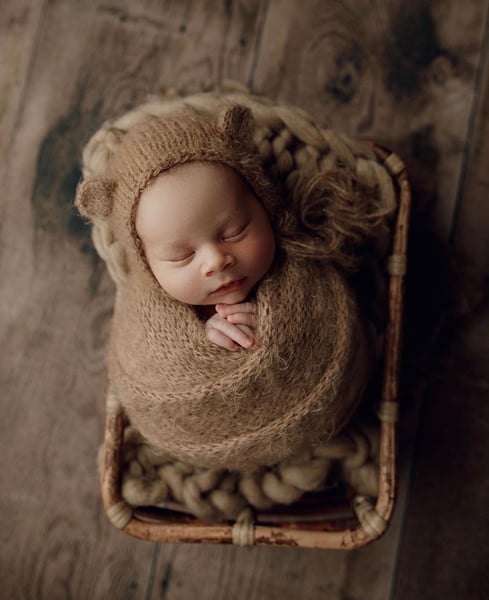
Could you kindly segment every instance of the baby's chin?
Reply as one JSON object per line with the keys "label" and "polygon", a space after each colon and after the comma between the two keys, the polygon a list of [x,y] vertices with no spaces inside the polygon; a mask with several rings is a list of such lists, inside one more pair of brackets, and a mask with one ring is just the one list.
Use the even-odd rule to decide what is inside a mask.
{"label": "baby's chin", "polygon": [[250,293],[249,285],[244,285],[244,286],[236,290],[220,293],[214,293],[205,298],[200,302],[195,304],[206,306],[220,304],[227,304],[231,305],[238,304],[245,301],[248,297]]}
{"label": "baby's chin", "polygon": [[248,292],[244,292],[240,293],[235,292],[231,293],[219,295],[213,295],[206,300],[203,305],[230,304],[228,305],[237,304],[245,301],[248,296]]}
{"label": "baby's chin", "polygon": [[249,295],[248,292],[223,294],[213,294],[206,298],[199,298],[181,297],[167,292],[172,298],[184,304],[187,304],[193,306],[214,306],[217,304],[237,304],[245,301]]}

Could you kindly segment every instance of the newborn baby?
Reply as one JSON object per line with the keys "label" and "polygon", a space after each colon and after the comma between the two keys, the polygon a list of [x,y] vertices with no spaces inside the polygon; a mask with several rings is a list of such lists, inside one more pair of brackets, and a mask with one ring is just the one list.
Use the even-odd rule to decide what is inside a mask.
{"label": "newborn baby", "polygon": [[163,289],[175,299],[197,307],[201,316],[208,314],[204,307],[215,307],[215,314],[208,319],[206,325],[208,340],[231,351],[237,350],[239,346],[250,349],[256,344],[256,305],[246,300],[273,263],[275,243],[273,231],[264,209],[242,177],[230,167],[217,163],[192,162],[174,168],[158,176],[149,183],[139,200],[136,218],[136,230],[142,242],[146,258],[153,274]]}
{"label": "newborn baby", "polygon": [[109,386],[130,421],[152,446],[195,466],[248,470],[279,462],[331,437],[344,426],[363,394],[370,367],[364,330],[355,297],[339,265],[351,258],[348,250],[342,253],[345,238],[358,239],[366,228],[365,209],[349,175],[336,176],[322,173],[297,186],[297,197],[288,193],[277,178],[272,182],[253,143],[255,124],[249,108],[229,105],[217,115],[203,115],[183,105],[175,114],[159,118],[148,117],[124,136],[102,174],[88,178],[78,188],[76,203],[81,213],[97,224],[103,221],[111,251],[121,271],[111,328],[108,355]]}

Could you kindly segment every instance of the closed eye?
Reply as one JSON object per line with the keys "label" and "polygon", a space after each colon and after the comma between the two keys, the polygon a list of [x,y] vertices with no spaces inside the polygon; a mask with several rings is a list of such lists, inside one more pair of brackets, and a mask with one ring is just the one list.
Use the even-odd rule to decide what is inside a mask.
{"label": "closed eye", "polygon": [[168,259],[166,259],[166,262],[177,263],[181,263],[186,261],[193,257],[194,253],[193,251],[191,252],[185,253],[185,254],[174,258]]}
{"label": "closed eye", "polygon": [[248,227],[248,223],[245,224],[230,230],[224,233],[222,237],[223,241],[228,241],[230,242],[237,241],[243,237]]}

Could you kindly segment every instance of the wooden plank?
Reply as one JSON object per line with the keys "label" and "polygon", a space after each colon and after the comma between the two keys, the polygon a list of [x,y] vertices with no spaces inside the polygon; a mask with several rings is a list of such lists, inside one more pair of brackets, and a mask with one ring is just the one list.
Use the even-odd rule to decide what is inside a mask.
{"label": "wooden plank", "polygon": [[0,271],[3,284],[0,291],[0,334],[2,338],[2,418],[0,426],[3,455],[0,470],[2,482],[0,522],[4,536],[0,557],[1,594],[10,598],[145,598],[155,545],[143,544],[117,532],[107,521],[100,502],[95,457],[103,431],[104,353],[114,289],[90,247],[87,228],[75,216],[72,207],[82,145],[106,117],[118,115],[160,88],[177,85],[195,89],[215,83],[220,77],[247,79],[253,59],[254,25],[260,2],[239,4],[234,12],[225,4],[213,2],[79,2],[48,3],[43,10],[37,46],[29,67],[29,77],[10,108],[15,125],[2,180]]}
{"label": "wooden plank", "polygon": [[155,576],[151,599],[164,598],[168,600],[184,600],[198,596],[204,600],[225,600],[229,598],[255,600],[266,598],[272,600],[299,598],[306,600],[324,597],[333,600],[361,597],[364,592],[363,586],[368,583],[369,599],[375,600],[389,597],[390,577],[385,577],[385,570],[390,571],[389,553],[384,550],[393,546],[389,531],[385,537],[373,545],[354,552],[326,551],[305,549],[260,547],[242,548],[223,546],[175,546],[174,554],[160,560]]}
{"label": "wooden plank", "polygon": [[429,385],[419,437],[410,505],[406,518],[397,586],[394,600],[462,598],[480,599],[489,597],[489,553],[487,544],[489,488],[487,469],[489,458],[489,408],[487,400],[489,385],[489,344],[487,334],[489,326],[489,308],[487,304],[459,322],[445,335],[440,369]]}
{"label": "wooden plank", "polygon": [[152,553],[151,546],[137,548],[137,544],[114,530],[105,517],[100,502],[95,459],[102,433],[103,409],[103,346],[110,306],[107,301],[110,296],[105,277],[92,290],[87,283],[90,273],[73,250],[58,240],[58,257],[44,245],[37,248],[36,259],[26,266],[31,275],[14,286],[19,295],[26,298],[12,320],[2,311],[6,324],[2,331],[4,354],[2,368],[3,415],[1,429],[3,460],[0,467],[0,477],[2,481],[1,516],[4,543],[1,552],[2,595],[13,598],[54,598],[77,597],[106,598],[113,593],[120,597],[144,598]]}
{"label": "wooden plank", "polygon": [[[393,599],[400,600],[421,597],[437,599],[448,598],[486,598],[489,594],[487,535],[489,524],[486,508],[489,498],[486,471],[488,457],[487,434],[487,401],[489,354],[487,335],[489,324],[489,311],[486,303],[474,308],[474,298],[484,298],[483,277],[489,273],[489,250],[487,235],[489,224],[487,164],[489,149],[486,138],[489,113],[489,80],[487,70],[489,55],[487,22],[489,18],[489,11],[485,19],[485,41],[479,63],[479,77],[475,84],[476,101],[473,107],[461,175],[454,220],[452,224],[451,249],[466,272],[462,277],[450,272],[450,282],[435,277],[439,286],[438,296],[445,295],[437,307],[438,315],[448,309],[453,313],[462,308],[467,317],[446,327],[443,336],[442,356],[436,361],[441,365],[426,391],[413,472],[413,484],[405,519],[404,536],[399,546],[400,564]],[[445,263],[440,270],[448,270]]]}
{"label": "wooden plank", "polygon": [[[351,554],[262,548],[246,549],[193,546],[158,546],[150,573],[153,545],[136,542],[114,531],[102,514],[94,467],[94,454],[102,434],[103,352],[113,292],[107,277],[88,249],[87,231],[73,216],[70,206],[79,172],[78,158],[82,144],[105,118],[121,113],[161,87],[183,86],[190,92],[225,78],[254,82],[255,89],[299,104],[320,118],[330,109],[337,127],[390,144],[407,157],[418,190],[431,202],[435,189],[447,190],[458,177],[463,136],[480,42],[481,15],[488,2],[469,1],[459,10],[454,2],[444,3],[443,13],[428,15],[414,2],[414,16],[394,17],[397,2],[386,2],[298,3],[283,0],[246,2],[142,2],[122,1],[79,3],[70,1],[47,4],[42,14],[42,29],[26,83],[11,106],[18,116],[2,182],[0,277],[0,311],[4,358],[0,373],[3,393],[1,430],[5,460],[2,464],[1,525],[5,535],[0,557],[2,592],[7,597],[144,598],[149,584],[154,597],[316,597],[330,593],[332,597],[361,597],[368,584],[370,598],[388,598],[400,520],[394,521],[390,533],[373,546]],[[419,64],[404,46],[393,47],[399,60],[406,59],[402,77],[379,59],[391,37],[404,39],[402,23],[436,23],[437,39],[427,32]],[[446,224],[451,220],[450,210],[440,203]],[[363,19],[366,10],[374,12],[374,19]],[[440,177],[453,169],[453,179]],[[409,96],[410,81],[416,88]]]}
{"label": "wooden plank", "polygon": [[32,3],[27,1],[3,0],[0,15],[0,55],[2,59],[0,63],[0,164],[3,168],[5,155],[8,149],[17,117],[21,99],[31,59],[36,43],[40,17],[42,13],[43,2]]}
{"label": "wooden plank", "polygon": [[481,275],[487,275],[489,271],[489,175],[487,167],[489,163],[489,33],[486,27],[486,37],[485,54],[481,59],[480,71],[481,75],[477,101],[474,112],[472,136],[468,141],[465,178],[461,187],[458,200],[459,206],[453,228],[452,241],[453,247],[460,259],[469,264]]}
{"label": "wooden plank", "polygon": [[447,239],[451,228],[473,95],[473,91],[488,1],[470,0],[463,3],[451,0],[441,3],[432,3],[419,0],[407,3],[400,0],[345,0],[329,3],[313,0],[298,3],[291,0],[277,0],[270,3],[257,68],[252,81],[255,89],[266,94],[283,98],[308,110],[320,121],[330,120],[335,128],[355,136],[371,138],[397,151],[406,162],[417,198],[417,209],[443,239]]}

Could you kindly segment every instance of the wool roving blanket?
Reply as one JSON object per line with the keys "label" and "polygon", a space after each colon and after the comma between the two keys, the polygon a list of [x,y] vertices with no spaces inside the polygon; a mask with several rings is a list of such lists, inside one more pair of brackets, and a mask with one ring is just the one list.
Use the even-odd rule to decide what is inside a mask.
{"label": "wool roving blanket", "polygon": [[368,365],[364,335],[352,295],[343,278],[335,269],[283,256],[257,290],[258,322],[257,333],[260,344],[257,349],[231,352],[210,344],[205,335],[205,325],[198,317],[193,308],[173,300],[148,278],[143,282],[134,273],[130,275],[117,300],[113,318],[109,355],[109,376],[112,387],[131,422],[153,446],[165,450],[177,458],[198,466],[248,469],[277,462],[334,435],[344,424],[356,406],[365,386]]}

